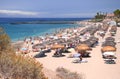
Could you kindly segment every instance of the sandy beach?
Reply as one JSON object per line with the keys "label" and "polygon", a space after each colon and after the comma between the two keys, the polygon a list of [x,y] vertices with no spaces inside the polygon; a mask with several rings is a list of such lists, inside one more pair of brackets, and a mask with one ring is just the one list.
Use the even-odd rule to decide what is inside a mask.
{"label": "sandy beach", "polygon": [[[74,59],[70,58],[66,58],[67,56],[69,54],[65,54],[66,56],[66,57],[59,58],[55,58],[51,57],[53,53],[52,51],[52,53],[48,53],[47,56],[47,57],[43,58],[39,58],[35,59],[37,60],[42,63],[43,63],[43,65],[44,67],[53,71],[57,70],[56,69],[56,68],[61,67],[63,67],[72,71],[74,71],[84,75],[85,77],[85,79],[120,79],[120,75],[119,77],[120,71],[120,60],[119,62],[120,56],[119,52],[120,50],[120,43],[117,43],[116,48],[117,46],[117,50],[116,53],[117,59],[115,60],[116,62],[116,64],[105,64],[103,58],[102,59],[101,48],[101,44],[98,44],[100,45],[94,48],[93,49],[91,52],[91,57],[89,58],[83,58],[85,59],[89,62],[85,63],[78,63],[76,64],[71,62],[75,59],[73,58]],[[117,35],[116,33],[115,39],[118,40],[120,39],[119,36],[120,38],[120,30],[119,32],[120,28],[118,28]],[[109,35],[104,36],[106,37]]]}
{"label": "sandy beach", "polygon": [[[58,57],[60,58],[54,57],[51,56],[53,55],[55,51],[53,49],[50,53],[46,53],[46,57],[36,58],[35,57],[36,61],[37,61],[43,64],[44,69],[42,70],[46,73],[44,74],[50,78],[48,79],[56,79],[55,77],[56,73],[56,69],[59,67],[62,67],[74,72],[76,72],[83,75],[85,79],[120,79],[120,75],[119,77],[120,71],[120,63],[119,58],[120,60],[120,53],[119,55],[120,49],[120,42],[119,44],[120,36],[120,27],[117,27],[117,31],[114,37],[115,39],[116,44],[117,42],[116,47],[117,49],[115,53],[116,53],[117,60],[116,58],[115,60],[116,64],[106,64],[103,58],[102,57],[101,48],[103,47],[101,46],[103,41],[105,41],[105,37],[106,38],[110,36],[110,32],[108,31],[112,28],[110,26],[108,30],[106,33],[104,38],[103,39],[95,33],[95,37],[98,37],[99,39],[99,43],[96,47],[92,48],[92,51],[88,51],[91,53],[90,56],[91,57],[85,58],[82,59],[88,61],[85,63],[74,63],[72,62],[76,59],[80,59],[78,58],[69,58],[67,57],[71,54],[75,54],[76,52],[73,48],[72,53],[63,53],[64,57]],[[32,53],[29,53],[26,55],[33,56],[35,55],[40,52],[30,52]],[[81,27],[81,29],[85,28],[86,27]],[[35,42],[38,43],[38,41]]]}

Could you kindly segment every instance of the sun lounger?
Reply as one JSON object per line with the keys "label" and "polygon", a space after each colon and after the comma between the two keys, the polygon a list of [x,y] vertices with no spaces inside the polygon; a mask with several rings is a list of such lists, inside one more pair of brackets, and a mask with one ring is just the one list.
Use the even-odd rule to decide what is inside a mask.
{"label": "sun lounger", "polygon": [[66,55],[54,55],[51,57],[64,57]]}
{"label": "sun lounger", "polygon": [[44,52],[41,51],[41,52],[34,56],[35,58],[44,57],[46,56]]}
{"label": "sun lounger", "polygon": [[116,57],[114,56],[106,56],[106,58],[104,60],[106,64],[115,64],[115,61]]}
{"label": "sun lounger", "polygon": [[78,59],[71,61],[74,63],[87,63],[89,61],[85,60],[81,60],[81,61]]}
{"label": "sun lounger", "polygon": [[47,53],[51,52],[51,49],[47,49],[42,51],[45,53]]}
{"label": "sun lounger", "polygon": [[105,63],[108,64],[115,64],[115,62],[116,64],[115,59],[104,59]]}
{"label": "sun lounger", "polygon": [[90,54],[91,53],[87,52],[83,54],[82,53],[82,57],[90,57],[89,53]]}

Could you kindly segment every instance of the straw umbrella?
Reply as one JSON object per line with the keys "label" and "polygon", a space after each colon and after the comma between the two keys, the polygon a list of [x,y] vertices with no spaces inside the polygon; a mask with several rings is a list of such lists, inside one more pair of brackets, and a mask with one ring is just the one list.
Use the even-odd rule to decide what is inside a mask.
{"label": "straw umbrella", "polygon": [[90,49],[90,47],[86,44],[82,44],[78,46],[77,45],[76,50],[81,51],[91,50]]}
{"label": "straw umbrella", "polygon": [[99,39],[93,36],[92,36],[88,39],[97,40]]}
{"label": "straw umbrella", "polygon": [[84,41],[83,43],[90,47],[92,46],[92,43],[89,41]]}
{"label": "straw umbrella", "polygon": [[103,52],[112,51],[116,51],[116,48],[111,46],[106,46],[102,48],[101,51]]}
{"label": "straw umbrella", "polygon": [[62,34],[57,34],[57,37],[62,37]]}
{"label": "straw umbrella", "polygon": [[109,42],[110,41],[106,41],[106,42],[101,45],[104,46],[110,46],[115,47],[116,43],[111,41]]}
{"label": "straw umbrella", "polygon": [[56,45],[52,45],[51,49],[55,49],[62,48],[62,49],[66,46],[59,44],[54,44]]}
{"label": "straw umbrella", "polygon": [[107,42],[107,40],[111,41],[115,41],[115,38],[111,37],[107,37],[106,40]]}
{"label": "straw umbrella", "polygon": [[38,49],[42,49],[46,48],[46,46],[42,44],[37,44],[31,47],[34,49],[37,48]]}
{"label": "straw umbrella", "polygon": [[86,56],[84,57],[88,57],[89,55],[90,54],[86,52],[86,50],[90,50],[90,47],[89,46],[85,44],[82,44],[78,46],[77,45],[76,49],[81,55],[82,57]]}

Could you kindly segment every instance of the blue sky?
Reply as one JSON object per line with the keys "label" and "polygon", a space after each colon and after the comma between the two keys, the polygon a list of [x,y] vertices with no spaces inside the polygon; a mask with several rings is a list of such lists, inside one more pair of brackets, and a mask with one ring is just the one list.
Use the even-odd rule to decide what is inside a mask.
{"label": "blue sky", "polygon": [[69,18],[67,17],[71,18],[88,17],[93,17],[96,13],[97,12],[110,12],[110,13],[116,9],[120,9],[120,0],[0,0],[0,17],[30,17],[47,18],[57,18],[55,17],[64,18],[62,17]]}

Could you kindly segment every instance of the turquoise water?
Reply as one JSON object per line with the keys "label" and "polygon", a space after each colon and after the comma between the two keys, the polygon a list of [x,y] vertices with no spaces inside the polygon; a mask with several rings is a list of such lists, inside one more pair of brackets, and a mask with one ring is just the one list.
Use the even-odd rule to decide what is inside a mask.
{"label": "turquoise water", "polygon": [[74,27],[79,26],[76,24],[14,24],[16,25],[10,24],[1,24],[4,28],[6,32],[10,37],[12,40],[13,41],[15,41],[23,39],[26,37],[35,36],[42,36],[46,34],[46,33],[50,34],[55,32],[56,31],[60,29]]}
{"label": "turquoise water", "polygon": [[[72,20],[72,22],[75,21],[73,22],[78,21],[87,20],[91,18],[0,18],[0,26],[1,26],[5,29],[6,33],[10,36],[11,40],[14,41],[21,40],[22,38],[22,40],[27,37],[36,36],[43,36],[47,33],[49,34],[53,33],[58,30],[61,29],[65,28],[74,27],[81,26],[79,25],[70,23]],[[19,22],[41,22],[38,24],[34,24],[36,23],[30,24],[10,24],[12,23],[16,23]],[[54,24],[50,24],[53,22],[55,22]],[[65,22],[67,23],[61,24],[62,21],[62,23]],[[50,23],[45,23],[45,22],[49,22]],[[43,23],[45,24],[42,24]]]}

